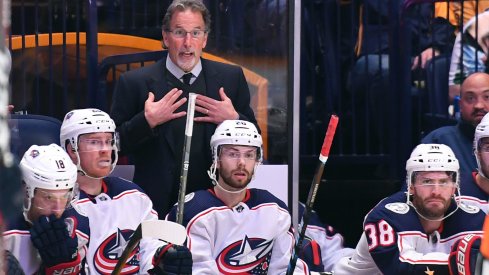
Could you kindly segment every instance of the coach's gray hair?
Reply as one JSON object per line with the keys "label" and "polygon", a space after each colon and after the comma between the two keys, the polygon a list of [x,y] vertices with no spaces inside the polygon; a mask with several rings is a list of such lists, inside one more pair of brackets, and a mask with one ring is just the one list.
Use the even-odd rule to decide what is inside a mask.
{"label": "coach's gray hair", "polygon": [[172,15],[177,11],[183,11],[189,9],[195,12],[200,12],[203,18],[205,25],[205,30],[208,34],[210,32],[211,20],[211,16],[208,10],[201,0],[174,0],[170,5],[167,10],[162,22],[162,27],[163,31],[170,31],[170,23]]}

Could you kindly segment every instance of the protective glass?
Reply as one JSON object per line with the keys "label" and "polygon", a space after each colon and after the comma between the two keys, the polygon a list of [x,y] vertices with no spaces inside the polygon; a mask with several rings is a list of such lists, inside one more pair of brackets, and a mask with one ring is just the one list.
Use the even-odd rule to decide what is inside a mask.
{"label": "protective glass", "polygon": [[188,35],[186,34],[190,34],[192,38],[198,39],[203,37],[207,31],[196,29],[189,31],[184,30],[186,29],[181,28],[177,28],[173,30],[168,30],[166,31],[170,33],[176,38],[184,38]]}
{"label": "protective glass", "polygon": [[455,187],[455,183],[451,178],[441,179],[433,179],[424,178],[417,180],[415,184],[414,185],[415,188],[433,188],[437,187],[442,189],[446,189]]}
{"label": "protective glass", "polygon": [[484,143],[480,142],[479,148],[479,152],[485,153],[489,153],[489,143]]}

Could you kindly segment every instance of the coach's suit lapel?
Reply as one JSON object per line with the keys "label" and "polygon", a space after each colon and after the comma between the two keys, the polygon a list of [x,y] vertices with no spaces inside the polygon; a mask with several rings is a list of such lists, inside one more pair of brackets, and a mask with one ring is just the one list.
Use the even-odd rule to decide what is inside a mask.
{"label": "coach's suit lapel", "polygon": [[[151,84],[148,83],[148,87],[149,91],[152,91],[155,95],[155,101],[161,100],[165,94],[169,92],[171,84],[167,83],[167,72],[165,62],[166,64],[166,54],[162,59],[158,61],[158,69],[151,79]],[[167,123],[158,126],[158,131],[159,137],[165,139],[167,142],[172,154],[176,156],[175,147],[176,147],[174,139],[173,128]]]}

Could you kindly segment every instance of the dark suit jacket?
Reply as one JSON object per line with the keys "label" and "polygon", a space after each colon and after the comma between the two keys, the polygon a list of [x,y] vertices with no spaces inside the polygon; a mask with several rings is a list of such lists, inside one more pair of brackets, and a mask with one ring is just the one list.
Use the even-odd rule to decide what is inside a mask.
{"label": "dark suit jacket", "polygon": [[[175,136],[180,136],[184,140],[184,132],[174,134],[175,128],[170,126],[175,122],[185,124],[186,117],[180,118],[181,122],[175,121],[163,124],[151,129],[144,116],[144,104],[150,91],[155,94],[155,101],[160,99],[174,87],[167,81],[165,65],[166,59],[166,54],[161,60],[152,65],[129,71],[120,76],[115,89],[110,116],[115,120],[121,140],[121,152],[128,155],[135,166],[134,182],[142,187],[151,198],[155,207],[161,217],[167,213],[171,207],[177,200],[181,169],[181,159],[183,148],[176,148]],[[253,122],[256,126],[256,121],[253,111],[250,107],[250,95],[248,86],[241,68],[237,66],[202,59],[202,72],[206,85],[206,95],[212,98],[220,100],[219,88],[224,87],[225,92],[232,102],[241,119]],[[200,175],[197,182],[187,182],[187,193],[212,186],[206,172],[211,163],[210,139],[217,125],[210,123],[205,124],[204,144],[207,152],[202,152],[205,156],[205,163],[192,162],[192,155],[190,155],[189,174]],[[186,104],[176,111],[187,109]],[[192,144],[203,141],[192,139]]]}

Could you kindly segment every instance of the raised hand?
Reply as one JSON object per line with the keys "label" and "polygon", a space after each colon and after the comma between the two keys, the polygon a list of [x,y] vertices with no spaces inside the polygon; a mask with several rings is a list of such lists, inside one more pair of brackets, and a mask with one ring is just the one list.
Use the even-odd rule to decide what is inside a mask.
{"label": "raised hand", "polygon": [[150,127],[153,128],[168,121],[187,115],[185,111],[176,113],[174,112],[188,100],[185,97],[178,100],[182,93],[182,91],[175,88],[169,92],[161,99],[159,101],[155,101],[155,97],[153,93],[149,91],[147,100],[145,102],[144,111],[144,115]]}
{"label": "raised hand", "polygon": [[216,100],[212,98],[202,95],[198,95],[196,101],[196,108],[195,110],[205,115],[201,117],[195,117],[194,120],[200,122],[209,122],[219,124],[224,120],[237,119],[239,118],[239,114],[237,112],[234,108],[233,104],[230,98],[228,98],[224,91],[224,87],[219,89],[221,100]]}

